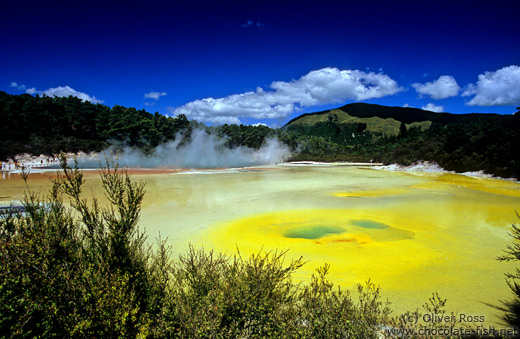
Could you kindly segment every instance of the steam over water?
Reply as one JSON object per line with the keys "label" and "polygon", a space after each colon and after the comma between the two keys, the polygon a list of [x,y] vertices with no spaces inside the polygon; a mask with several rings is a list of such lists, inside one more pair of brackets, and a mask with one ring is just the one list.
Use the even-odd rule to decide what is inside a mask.
{"label": "steam over water", "polygon": [[[158,146],[151,154],[146,154],[136,148],[126,147],[121,151],[117,152],[119,165],[134,168],[224,168],[242,167],[274,164],[286,160],[290,155],[289,148],[274,137],[265,140],[264,144],[257,150],[246,147],[227,148],[224,144],[226,140],[205,132],[201,129],[197,129],[192,132],[191,138],[188,143],[181,144],[182,136],[178,134],[175,140]],[[78,156],[79,167],[86,168],[95,168],[105,161],[105,155],[116,153],[114,148],[110,148],[102,152]]]}

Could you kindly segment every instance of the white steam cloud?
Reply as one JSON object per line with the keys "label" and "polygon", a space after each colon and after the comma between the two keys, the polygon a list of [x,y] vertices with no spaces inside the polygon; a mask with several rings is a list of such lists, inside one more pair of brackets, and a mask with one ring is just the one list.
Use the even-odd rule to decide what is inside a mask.
{"label": "white steam cloud", "polygon": [[171,109],[172,113],[184,114],[193,120],[216,123],[240,124],[240,117],[248,117],[256,119],[268,119],[283,118],[304,106],[308,107],[322,104],[339,103],[349,99],[359,101],[392,95],[402,90],[395,81],[385,74],[371,72],[367,73],[359,70],[342,70],[330,67],[312,71],[296,80],[288,82],[282,81],[275,81],[270,86],[270,90],[265,90],[259,87],[254,91],[236,94],[221,98],[209,98],[193,101],[175,109]]}
{"label": "white steam cloud", "polygon": [[[158,146],[151,154],[145,154],[140,150],[128,147],[124,148],[118,155],[118,165],[133,168],[181,168],[185,169],[232,168],[273,164],[286,160],[291,154],[289,148],[276,138],[270,138],[265,140],[263,145],[257,150],[246,147],[227,148],[224,144],[226,140],[205,132],[204,130],[198,129],[192,131],[190,142],[181,145],[182,135],[178,134],[175,140]],[[113,148],[100,153],[78,156],[79,167],[88,168],[94,168],[99,167],[100,162],[104,163],[104,155],[113,153]]]}

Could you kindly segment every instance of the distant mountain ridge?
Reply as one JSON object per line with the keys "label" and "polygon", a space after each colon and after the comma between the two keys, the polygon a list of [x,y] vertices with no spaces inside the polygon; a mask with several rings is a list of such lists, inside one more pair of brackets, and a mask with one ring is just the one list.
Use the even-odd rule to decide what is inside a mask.
{"label": "distant mountain ridge", "polygon": [[[451,123],[476,116],[485,116],[494,115],[508,117],[507,115],[501,115],[494,113],[473,113],[457,114],[442,112],[444,113],[438,113],[417,108],[408,107],[386,106],[374,104],[360,103],[351,103],[336,109],[344,112],[352,116],[360,118],[365,118],[378,117],[384,119],[392,119],[409,124],[426,121],[437,122],[443,124]],[[332,110],[323,111],[303,114],[289,121],[284,127],[293,124],[306,117],[317,115],[322,115],[329,114]]]}
{"label": "distant mountain ridge", "polygon": [[464,114],[438,113],[410,107],[392,107],[362,103],[353,103],[334,109],[313,113],[303,114],[293,119],[283,126],[282,130],[301,139],[298,160],[325,159],[329,161],[345,160],[350,161],[374,161],[407,165],[420,161],[432,161],[446,169],[461,172],[482,170],[488,173],[504,177],[520,177],[520,111],[510,115],[504,115],[493,113],[468,113]]}

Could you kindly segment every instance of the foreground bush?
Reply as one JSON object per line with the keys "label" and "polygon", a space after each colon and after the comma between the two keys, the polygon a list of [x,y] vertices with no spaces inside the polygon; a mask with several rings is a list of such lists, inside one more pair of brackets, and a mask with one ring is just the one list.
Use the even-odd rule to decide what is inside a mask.
{"label": "foreground bush", "polygon": [[[497,307],[500,310],[504,312],[503,320],[509,325],[516,329],[520,329],[520,269],[518,267],[514,273],[505,273],[507,283],[512,293],[513,299],[503,302],[501,306]],[[507,246],[505,250],[504,249],[505,254],[497,258],[500,261],[520,261],[520,226],[512,223],[512,230],[510,235],[514,240],[513,244]],[[516,214],[519,219],[520,217],[518,211]]]}
{"label": "foreground bush", "polygon": [[[170,337],[195,338],[373,338],[390,335],[383,330],[390,325],[403,326],[389,318],[390,310],[387,303],[382,302],[378,287],[369,281],[358,289],[356,300],[327,279],[328,265],[319,268],[307,285],[292,282],[293,273],[304,264],[302,258],[285,263],[285,252],[263,252],[247,257],[238,254],[230,256],[192,248],[176,261],[172,261],[164,241],[158,241],[157,251],[152,251],[138,227],[141,204],[145,192],[143,184],[132,182],[126,172],[113,163],[101,171],[102,184],[109,202],[106,208],[92,198],[90,204],[81,196],[82,172],[68,167],[64,157],[62,163],[63,173],[57,177],[49,194],[43,197],[29,191],[24,199],[25,213],[7,213],[0,217],[0,334],[5,337],[41,337],[166,338]],[[70,206],[64,205],[64,197]]]}

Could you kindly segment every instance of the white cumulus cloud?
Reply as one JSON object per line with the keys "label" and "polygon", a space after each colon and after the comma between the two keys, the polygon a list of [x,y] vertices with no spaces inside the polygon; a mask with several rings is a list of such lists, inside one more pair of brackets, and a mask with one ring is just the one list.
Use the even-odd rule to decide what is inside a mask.
{"label": "white cumulus cloud", "polygon": [[19,85],[17,82],[11,82],[10,87],[16,88],[18,90],[25,90],[26,88],[26,86],[22,84]]}
{"label": "white cumulus cloud", "polygon": [[148,98],[152,99],[157,100],[162,96],[166,96],[168,94],[165,92],[154,92],[152,91],[149,93],[144,94],[144,98]]}
{"label": "white cumulus cloud", "polygon": [[520,105],[520,66],[515,65],[511,65],[492,72],[486,72],[478,76],[478,80],[476,84],[469,84],[465,89],[462,96],[469,96],[476,95],[465,105],[476,106],[493,106]]}
{"label": "white cumulus cloud", "polygon": [[58,86],[60,87],[51,88],[44,91],[42,93],[48,96],[65,97],[71,96],[76,97],[84,101],[89,101],[92,103],[102,103],[103,101],[98,99],[94,97],[92,97],[85,93],[77,91],[68,86]]}
{"label": "white cumulus cloud", "polygon": [[26,93],[33,95],[33,94],[37,94],[41,95],[42,94],[52,97],[52,96],[59,97],[66,97],[71,96],[76,97],[84,101],[89,101],[95,104],[99,103],[103,103],[103,100],[100,100],[85,93],[77,91],[72,88],[68,86],[60,86],[48,89],[43,91],[39,91],[34,88],[30,88],[26,90]]}
{"label": "white cumulus cloud", "polygon": [[221,98],[207,98],[194,101],[172,110],[177,114],[183,114],[195,120],[217,123],[240,123],[240,117],[247,117],[259,119],[283,118],[302,107],[306,107],[323,104],[338,103],[348,100],[360,101],[392,95],[402,90],[395,81],[385,74],[355,70],[340,70],[336,68],[324,68],[312,71],[298,79],[289,82],[281,81],[276,81],[271,84],[269,90],[265,90],[259,87],[254,91],[236,94]]}
{"label": "white cumulus cloud", "polygon": [[416,83],[412,84],[416,91],[421,94],[430,96],[433,99],[442,99],[455,96],[459,93],[460,88],[453,76],[446,75],[442,75],[436,80],[432,82],[428,82],[424,84]]}
{"label": "white cumulus cloud", "polygon": [[427,105],[421,107],[421,109],[430,111],[435,112],[442,112],[444,111],[444,107],[439,105],[436,105],[432,103],[428,103]]}

